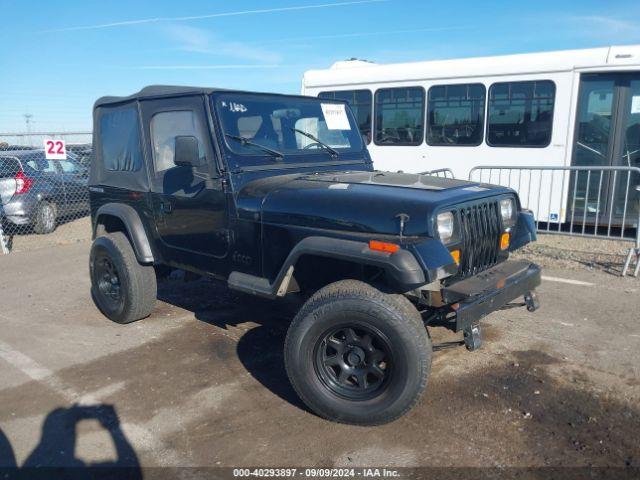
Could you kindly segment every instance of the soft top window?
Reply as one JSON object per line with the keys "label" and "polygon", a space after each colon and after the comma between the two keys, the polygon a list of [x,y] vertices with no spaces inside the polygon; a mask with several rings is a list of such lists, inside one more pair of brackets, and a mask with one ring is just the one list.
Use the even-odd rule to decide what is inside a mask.
{"label": "soft top window", "polygon": [[132,106],[123,108],[111,109],[103,109],[99,123],[102,160],[105,169],[112,171],[135,172],[140,170],[142,166],[142,158],[140,146],[140,132],[138,120],[137,109]]}

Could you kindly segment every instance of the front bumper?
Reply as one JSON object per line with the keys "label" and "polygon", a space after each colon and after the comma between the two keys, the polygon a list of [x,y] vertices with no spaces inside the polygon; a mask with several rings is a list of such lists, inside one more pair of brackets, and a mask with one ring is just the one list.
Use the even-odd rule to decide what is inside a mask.
{"label": "front bumper", "polygon": [[455,315],[455,331],[465,330],[488,314],[499,309],[515,299],[535,289],[541,282],[541,270],[539,266],[526,261],[507,261],[467,279],[458,282],[442,290],[443,301],[451,305]]}

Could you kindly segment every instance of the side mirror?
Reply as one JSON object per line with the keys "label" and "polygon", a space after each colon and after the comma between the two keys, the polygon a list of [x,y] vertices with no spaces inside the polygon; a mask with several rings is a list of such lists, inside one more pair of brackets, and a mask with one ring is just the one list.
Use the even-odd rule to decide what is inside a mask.
{"label": "side mirror", "polygon": [[199,154],[198,141],[196,137],[192,136],[175,136],[175,153],[174,164],[180,166],[185,166],[196,167],[201,165],[201,162]]}

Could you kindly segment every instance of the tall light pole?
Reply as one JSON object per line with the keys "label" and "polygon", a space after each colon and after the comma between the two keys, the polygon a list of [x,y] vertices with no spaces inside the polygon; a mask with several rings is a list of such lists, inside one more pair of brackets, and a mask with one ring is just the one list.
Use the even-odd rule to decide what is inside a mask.
{"label": "tall light pole", "polygon": [[34,114],[28,114],[28,113],[23,115],[25,121],[27,137],[28,137],[29,146],[32,146],[31,140],[31,126],[33,115]]}

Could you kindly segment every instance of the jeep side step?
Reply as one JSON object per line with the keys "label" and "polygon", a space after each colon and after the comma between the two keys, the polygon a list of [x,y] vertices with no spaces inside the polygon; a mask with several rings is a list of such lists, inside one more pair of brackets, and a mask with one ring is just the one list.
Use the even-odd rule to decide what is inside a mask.
{"label": "jeep side step", "polygon": [[235,271],[229,275],[228,282],[229,288],[235,290],[254,295],[256,295],[268,298],[275,298],[276,296],[272,286],[267,278],[252,275]]}
{"label": "jeep side step", "polygon": [[276,278],[273,284],[266,278],[235,271],[231,273],[228,279],[228,288],[250,294],[272,299],[284,296],[287,292],[293,276],[294,266],[290,265],[287,269],[282,279]]}

